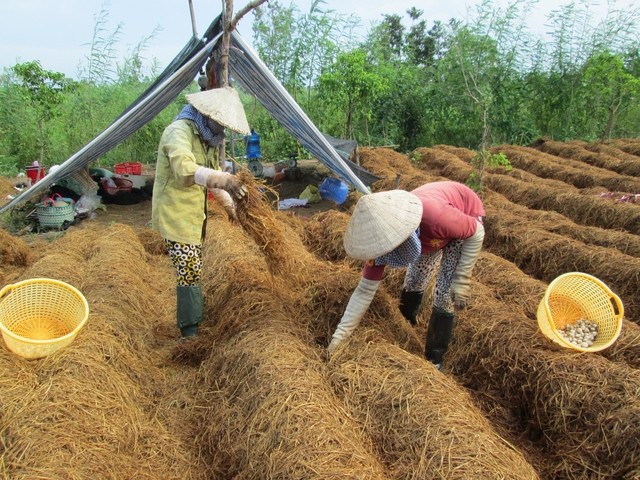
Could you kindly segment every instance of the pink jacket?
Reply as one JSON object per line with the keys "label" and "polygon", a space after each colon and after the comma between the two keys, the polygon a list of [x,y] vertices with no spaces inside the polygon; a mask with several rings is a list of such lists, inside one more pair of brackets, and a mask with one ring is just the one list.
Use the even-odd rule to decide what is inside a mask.
{"label": "pink jacket", "polygon": [[[440,181],[426,184],[411,191],[422,201],[423,207],[422,219],[420,225],[420,238],[423,254],[430,253],[443,248],[453,239],[467,239],[475,233],[477,226],[477,219],[486,215],[481,199],[473,190],[461,183],[450,181]],[[371,280],[379,280],[383,277],[384,266],[374,266],[372,261],[366,261],[362,276]]]}

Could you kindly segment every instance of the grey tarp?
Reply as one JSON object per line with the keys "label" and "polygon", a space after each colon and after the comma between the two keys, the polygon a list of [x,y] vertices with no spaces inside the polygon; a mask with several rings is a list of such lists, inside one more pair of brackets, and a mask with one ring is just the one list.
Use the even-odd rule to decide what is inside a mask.
{"label": "grey tarp", "polygon": [[[42,192],[57,181],[94,161],[127,138],[151,120],[167,106],[192,82],[206,62],[220,37],[220,16],[211,23],[202,41],[193,37],[177,56],[146,91],[113,122],[89,143],[60,165],[57,169],[1,207],[0,214]],[[342,158],[253,51],[235,30],[232,34],[232,47],[230,57],[230,75],[257,98],[274,117],[319,160],[337,175],[363,193],[370,192],[359,176],[361,167],[353,168]]]}
{"label": "grey tarp", "polygon": [[370,193],[367,187],[302,110],[291,96],[261,60],[252,48],[248,46],[237,32],[233,31],[231,37],[231,46],[229,58],[231,71],[235,80],[246,90],[257,98],[275,119],[312,154],[339,177],[363,193]]}
{"label": "grey tarp", "polygon": [[209,56],[219,37],[218,35],[205,44],[200,40],[192,38],[183,49],[180,54],[149,88],[112,123],[89,143],[60,165],[57,169],[1,207],[0,213],[8,210],[49,188],[52,184],[66,176],[87,165],[123,141],[151,120],[176,98],[193,80]]}
{"label": "grey tarp", "polygon": [[355,174],[368,186],[381,178],[373,174],[362,167],[357,163],[352,160],[358,156],[358,141],[335,138],[327,134],[323,134],[327,140]]}

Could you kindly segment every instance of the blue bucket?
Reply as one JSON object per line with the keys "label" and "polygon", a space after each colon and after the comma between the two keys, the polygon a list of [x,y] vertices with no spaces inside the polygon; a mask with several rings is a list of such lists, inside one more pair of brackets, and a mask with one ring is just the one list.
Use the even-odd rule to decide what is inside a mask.
{"label": "blue bucket", "polygon": [[321,197],[332,201],[339,205],[345,202],[348,196],[349,188],[347,184],[336,178],[326,177],[319,187],[319,192]]}

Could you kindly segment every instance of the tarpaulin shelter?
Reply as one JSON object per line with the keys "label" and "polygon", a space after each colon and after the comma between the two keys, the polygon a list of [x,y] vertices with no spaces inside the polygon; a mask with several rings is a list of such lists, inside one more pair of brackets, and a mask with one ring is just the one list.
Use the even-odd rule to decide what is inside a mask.
{"label": "tarpaulin shelter", "polygon": [[[222,35],[222,16],[218,16],[211,24],[201,39],[193,36],[175,58],[146,90],[106,128],[91,141],[60,165],[57,169],[1,207],[0,213],[15,207],[47,189],[56,182],[82,168],[122,142],[151,120],[174,100],[196,77],[209,58]],[[367,186],[377,178],[354,163],[342,157],[302,110],[291,96],[261,60],[253,49],[246,43],[235,29],[231,35],[231,45],[229,59],[229,70],[231,77],[258,100],[276,120],[312,154],[336,175],[362,193],[369,193]]]}

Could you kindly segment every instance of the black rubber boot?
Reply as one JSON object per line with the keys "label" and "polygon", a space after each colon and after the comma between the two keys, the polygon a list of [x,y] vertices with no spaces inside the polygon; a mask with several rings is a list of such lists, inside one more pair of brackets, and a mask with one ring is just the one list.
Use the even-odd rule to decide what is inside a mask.
{"label": "black rubber boot", "polygon": [[422,291],[412,292],[403,289],[401,293],[399,308],[404,317],[414,326],[417,324],[417,317],[420,311],[424,294]]}
{"label": "black rubber boot", "polygon": [[177,286],[177,326],[180,330],[182,337],[191,337],[197,335],[198,331],[198,327],[203,318],[203,298],[200,286]]}
{"label": "black rubber boot", "polygon": [[442,369],[443,358],[448,349],[448,346],[452,336],[455,319],[455,314],[440,308],[434,306],[431,315],[426,336],[425,358],[435,364],[438,369]]}

